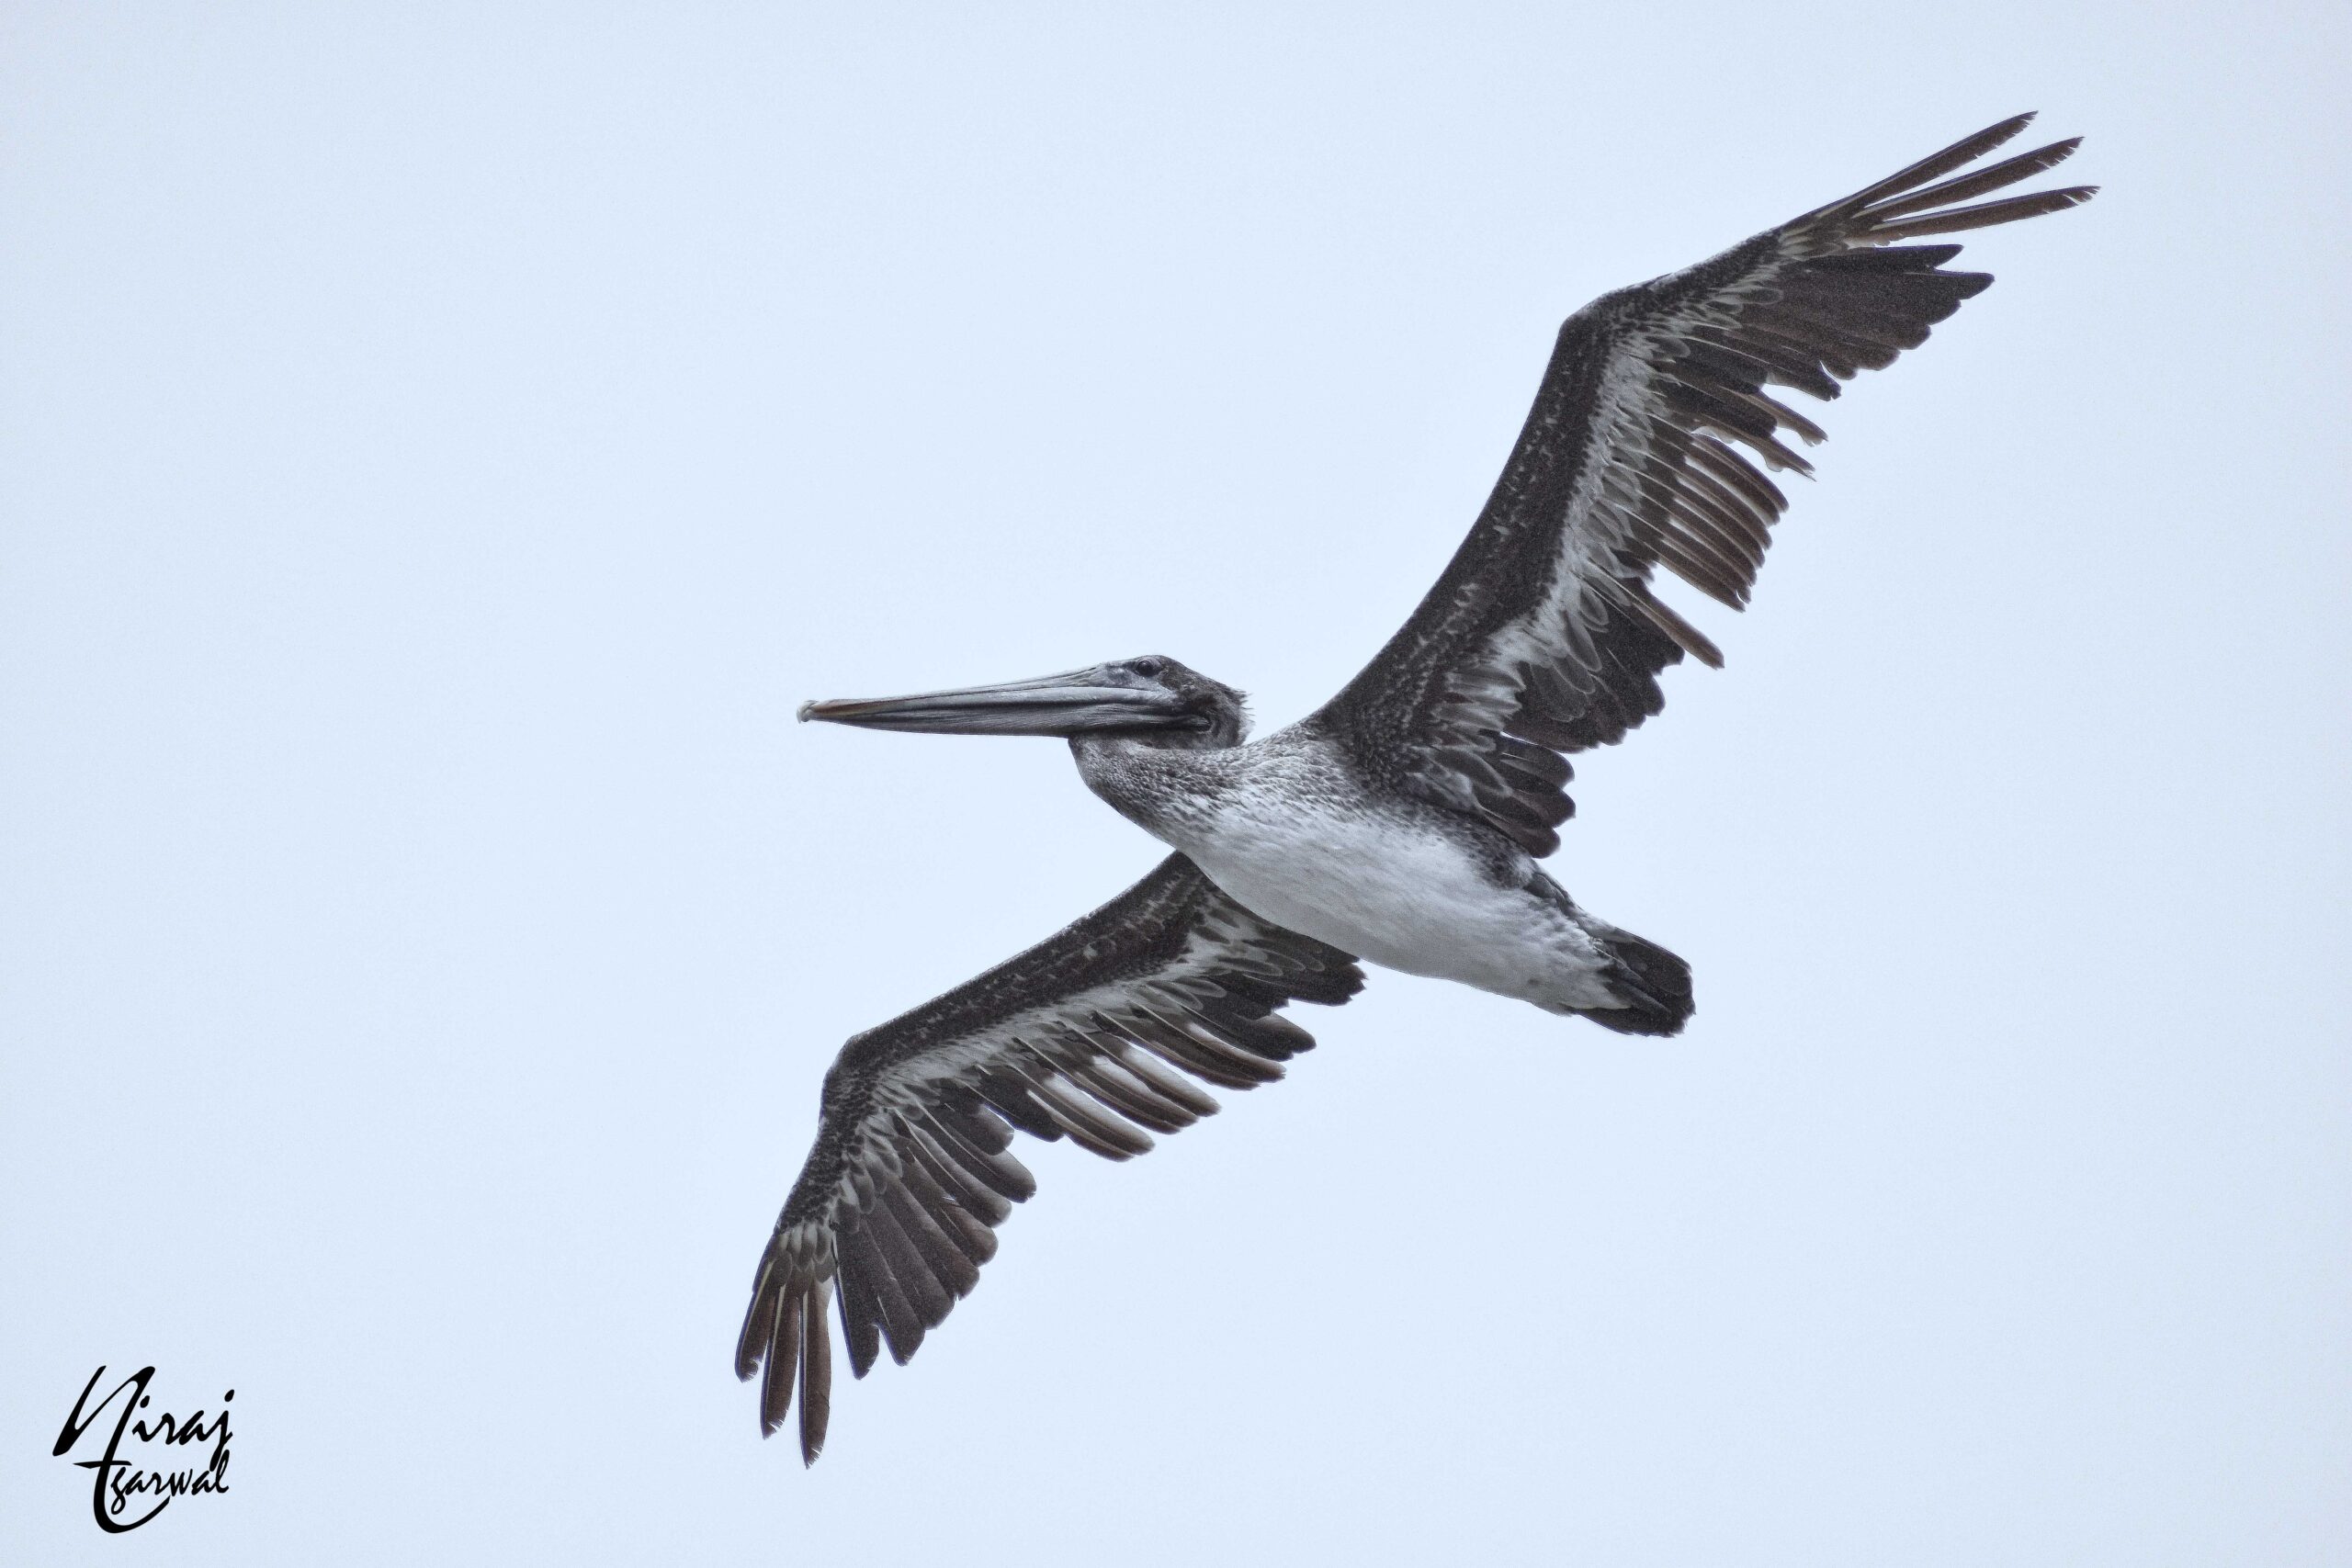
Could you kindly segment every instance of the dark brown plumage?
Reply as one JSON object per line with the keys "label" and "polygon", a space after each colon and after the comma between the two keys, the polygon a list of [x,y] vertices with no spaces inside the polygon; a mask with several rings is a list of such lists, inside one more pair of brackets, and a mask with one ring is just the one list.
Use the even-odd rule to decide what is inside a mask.
{"label": "dark brown plumage", "polygon": [[[1270,740],[1245,748],[1241,695],[1159,655],[998,687],[809,705],[802,716],[910,731],[1068,736],[1096,792],[1282,919],[1413,973],[1445,975],[1633,1034],[1675,1034],[1693,1011],[1690,967],[1665,948],[1589,917],[1527,857],[1551,854],[1572,808],[1568,753],[1615,742],[1663,706],[1658,673],[1686,655],[1720,665],[1715,645],[1651,592],[1661,568],[1735,610],[1746,604],[1787,499],[1765,470],[1811,470],[1789,442],[1818,444],[1823,429],[1774,395],[1783,387],[1829,400],[1861,369],[1885,367],[1992,281],[1988,274],[1946,270],[1959,246],[1902,243],[2058,211],[2093,194],[2082,186],[1978,201],[2066,158],[2074,140],[1957,174],[2024,128],[2021,115],[1683,271],[1602,297],[1566,320],[1505,472],[1467,537],[1404,627],[1329,705]],[[1275,1012],[1293,1000],[1342,1003],[1363,982],[1351,953],[1252,913],[1180,852],[1124,895],[1035,949],[846,1045],[826,1079],[818,1135],[760,1264],[735,1362],[742,1378],[760,1377],[763,1429],[778,1430],[799,1387],[801,1451],[812,1462],[824,1439],[831,1386],[827,1306],[837,1307],[854,1374],[864,1377],[885,1347],[902,1364],[978,1281],[1000,1224],[1035,1186],[1008,1146],[1015,1130],[1125,1160],[1216,1108],[1190,1078],[1237,1089],[1272,1080],[1313,1039]],[[1451,855],[1461,873],[1443,894],[1473,919],[1434,922],[1427,867]],[[1505,964],[1521,919],[1554,934]],[[1393,843],[1418,872],[1383,881]],[[1216,833],[1228,818],[1246,823],[1238,852]]]}
{"label": "dark brown plumage", "polygon": [[1174,1133],[1218,1109],[1183,1073],[1237,1089],[1281,1078],[1285,1060],[1313,1045],[1311,1035],[1272,1014],[1292,1000],[1344,1003],[1363,978],[1349,955],[1250,916],[1176,854],[1121,897],[1006,964],[849,1043],[826,1077],[818,1138],[762,1259],[736,1353],[739,1376],[760,1376],[763,1430],[779,1429],[799,1385],[803,1457],[812,1463],[824,1440],[830,1390],[829,1302],[837,1302],[854,1376],[865,1377],[885,1346],[902,1365],[976,1282],[997,1246],[993,1228],[1034,1191],[1034,1180],[1008,1148],[1014,1128],[1048,1140],[1064,1137],[1113,1160],[1148,1151],[1151,1132]]}
{"label": "dark brown plumage", "polygon": [[1954,207],[2044,171],[2073,153],[2076,138],[1931,185],[2018,133],[2032,117],[2018,115],[1858,192],[1757,236],[1699,265],[1602,297],[1566,320],[1510,460],[1469,536],[1405,626],[1317,717],[1368,777],[1479,815],[1536,856],[1553,852],[1565,807],[1544,807],[1523,779],[1499,780],[1490,764],[1521,742],[1567,752],[1615,742],[1664,705],[1657,674],[1687,654],[1718,666],[1720,651],[1649,590],[1661,567],[1732,609],[1745,606],[1786,497],[1757,467],[1809,473],[1811,465],[1781,437],[1817,444],[1822,429],[1770,392],[1782,386],[1827,400],[1861,369],[1885,367],[1993,281],[1989,274],[1944,270],[1960,247],[1894,243],[2005,223],[2077,205],[2095,188],[2077,186]]}

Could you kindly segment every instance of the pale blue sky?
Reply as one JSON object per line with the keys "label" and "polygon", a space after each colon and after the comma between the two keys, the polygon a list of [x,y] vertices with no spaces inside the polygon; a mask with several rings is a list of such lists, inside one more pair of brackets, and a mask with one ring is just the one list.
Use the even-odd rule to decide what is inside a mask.
{"label": "pale blue sky", "polygon": [[[1476,1562],[1629,1565],[2340,1564],[2352,1550],[2352,1063],[2347,1063],[2347,151],[2343,9],[2032,3],[1966,6],[925,7],[28,6],[0,19],[0,1533],[25,1563]],[[1004,956],[1124,886],[1159,852],[1083,792],[1059,747],[796,728],[797,701],[1018,676],[1155,649],[1252,691],[1262,725],[1297,717],[1352,673],[1425,589],[1492,482],[1561,316],[1598,292],[1683,265],[2025,107],[2073,135],[2099,201],[1971,244],[2001,284],[1841,403],[1747,617],[1710,616],[1729,669],[1673,672],[1664,717],[1585,762],[1559,876],[1587,905],[1692,960],[1701,1011],[1679,1041],[1625,1040],[1464,989],[1380,973],[1290,1077],[1126,1168],[1033,1145],[1040,1185],[978,1290],[906,1367],[841,1385],[821,1464],[762,1441],[729,1357],[754,1260],[811,1132],[819,1077],[841,1040]],[[51,1438],[101,1360],[194,1401],[238,1389],[233,1492],[104,1540]]]}

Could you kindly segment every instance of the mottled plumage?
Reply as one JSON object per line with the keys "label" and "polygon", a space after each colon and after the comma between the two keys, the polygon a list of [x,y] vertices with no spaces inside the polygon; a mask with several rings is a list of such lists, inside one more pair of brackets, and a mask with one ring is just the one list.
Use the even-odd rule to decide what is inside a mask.
{"label": "mottled plumage", "polygon": [[2026,126],[2021,115],[1690,268],[1599,299],[1566,321],[1515,449],[1470,534],[1405,626],[1327,706],[1253,744],[1240,693],[1157,655],[1032,681],[909,697],[808,705],[801,716],[879,729],[1064,736],[1091,790],[1178,852],[1129,892],[1008,964],[848,1043],[826,1079],[817,1141],[762,1259],[736,1359],[745,1379],[763,1370],[763,1428],[779,1427],[798,1384],[802,1453],[812,1462],[823,1440],[830,1387],[829,1300],[862,1377],[885,1344],[902,1363],[977,1280],[999,1224],[1032,1185],[1008,1148],[1014,1129],[1123,1160],[1216,1108],[1193,1080],[1248,1089],[1313,1041],[1275,1011],[1295,1000],[1343,1003],[1362,984],[1355,959],[1455,980],[1629,1033],[1672,1034],[1691,1016],[1690,969],[1674,953],[1586,913],[1540,866],[1571,812],[1568,753],[1613,743],[1662,707],[1658,674],[1687,653],[1719,665],[1715,647],[1652,592],[1660,569],[1735,609],[1745,605],[1785,498],[1765,471],[1810,468],[1782,437],[1817,443],[1823,433],[1767,389],[1832,399],[1860,369],[1883,367],[1992,281],[1988,274],[1948,270],[1958,246],[1905,243],[2052,212],[2089,198],[2091,186],[1979,200],[2064,160],[2073,140],[1959,174]]}
{"label": "mottled plumage", "polygon": [[803,1453],[812,1461],[823,1440],[831,1380],[824,1310],[835,1289],[854,1373],[863,1378],[884,1340],[901,1365],[973,1284],[996,1248],[993,1228],[1035,1190],[1029,1172],[1007,1151],[1013,1127],[1049,1141],[1065,1135],[1102,1156],[1124,1160],[1152,1146],[1145,1129],[1170,1134],[1218,1109],[1190,1077],[1240,1090],[1283,1077],[1283,1063],[1314,1043],[1272,1012],[1295,998],[1338,1005],[1360,989],[1363,976],[1347,954],[1261,919],[1223,895],[1181,855],[1171,855],[1136,886],[1039,945],[903,1016],[851,1039],[825,1078],[819,1135],[763,1258],[738,1348],[737,1371],[747,1379],[764,1367],[763,1426],[771,1432],[786,1418],[798,1374]]}

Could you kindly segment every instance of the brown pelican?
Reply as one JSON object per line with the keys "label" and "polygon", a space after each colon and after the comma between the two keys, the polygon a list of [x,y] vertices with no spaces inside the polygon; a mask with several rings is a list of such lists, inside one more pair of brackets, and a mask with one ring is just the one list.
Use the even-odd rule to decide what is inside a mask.
{"label": "brown pelican", "polygon": [[1818,443],[1820,429],[1764,389],[1778,385],[1831,400],[1859,369],[1883,367],[1993,279],[1947,267],[1960,246],[1905,243],[2063,210],[2094,194],[2084,186],[1978,200],[2062,162],[2079,138],[1959,173],[2028,125],[2020,115],[1687,269],[1602,297],[1566,320],[1506,469],[1465,540],[1407,624],[1335,699],[1297,724],[1250,744],[1242,694],[1168,658],[1151,655],[1034,680],[904,697],[808,704],[799,716],[876,729],[1066,738],[1087,786],[1175,852],[1137,886],[1028,952],[846,1044],[826,1077],[815,1144],[761,1260],[736,1356],[742,1379],[762,1372],[762,1429],[781,1426],[798,1382],[803,1459],[813,1462],[827,1430],[831,1358],[825,1314],[837,1307],[854,1372],[864,1377],[884,1344],[902,1365],[994,1255],[994,1227],[1035,1186],[1008,1148],[1014,1129],[1125,1160],[1216,1108],[1194,1080],[1239,1089],[1274,1079],[1312,1038],[1275,1012],[1292,1001],[1341,1004],[1363,983],[1356,960],[1462,982],[1632,1034],[1674,1034],[1692,1013],[1689,967],[1669,951],[1588,914],[1536,863],[1558,847],[1573,752],[1615,742],[1663,706],[1658,673],[1687,655],[1720,666],[1715,646],[1651,592],[1660,568],[1734,609],[1744,605],[1785,499],[1762,468],[1810,472],[1781,433]]}

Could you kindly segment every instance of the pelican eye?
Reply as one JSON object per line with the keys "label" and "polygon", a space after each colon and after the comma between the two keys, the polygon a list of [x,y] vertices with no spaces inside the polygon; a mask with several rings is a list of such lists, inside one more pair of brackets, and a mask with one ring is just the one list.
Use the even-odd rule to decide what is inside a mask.
{"label": "pelican eye", "polygon": [[1154,657],[1146,657],[1128,661],[1125,667],[1129,671],[1147,678],[1157,678],[1164,672],[1165,661]]}

